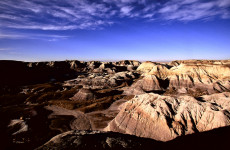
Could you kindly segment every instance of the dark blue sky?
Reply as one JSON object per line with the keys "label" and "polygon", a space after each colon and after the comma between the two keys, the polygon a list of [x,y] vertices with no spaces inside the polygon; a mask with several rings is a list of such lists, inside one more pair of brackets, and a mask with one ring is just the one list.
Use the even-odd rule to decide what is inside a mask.
{"label": "dark blue sky", "polygon": [[230,59],[230,0],[172,0],[170,1],[162,0],[65,0],[0,0],[0,59],[4,60],[8,59],[30,61],[63,60],[67,59],[88,60],[120,60],[127,59],[159,61],[181,59]]}

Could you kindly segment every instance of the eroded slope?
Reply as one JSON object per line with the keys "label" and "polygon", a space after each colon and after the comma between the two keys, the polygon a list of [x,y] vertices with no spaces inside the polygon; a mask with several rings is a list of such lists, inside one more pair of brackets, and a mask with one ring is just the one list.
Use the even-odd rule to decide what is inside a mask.
{"label": "eroded slope", "polygon": [[122,109],[112,122],[111,121],[105,130],[108,131],[112,131],[130,134],[138,136],[151,138],[156,140],[165,141],[171,140],[179,136],[198,132],[207,131],[216,128],[230,125],[230,111],[229,107],[230,101],[230,93],[222,93],[218,95],[214,95],[204,96],[202,100],[198,100],[190,96],[181,96],[177,97],[165,96],[161,96],[157,94],[150,93],[146,94],[139,95],[124,104]]}

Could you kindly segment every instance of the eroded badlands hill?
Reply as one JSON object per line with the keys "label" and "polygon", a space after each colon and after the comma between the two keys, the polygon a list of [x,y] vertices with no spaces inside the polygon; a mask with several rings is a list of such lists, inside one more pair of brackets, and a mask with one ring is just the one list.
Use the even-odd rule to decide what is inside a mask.
{"label": "eroded badlands hill", "polygon": [[142,73],[142,79],[135,83],[129,88],[125,92],[128,94],[142,94],[146,92],[150,92],[165,91],[169,94],[181,93],[185,93],[194,96],[223,92],[230,90],[230,61],[198,61],[192,60],[194,61],[175,61],[168,64],[162,64],[150,62],[144,62],[136,69]]}
{"label": "eroded badlands hill", "polygon": [[[204,135],[211,133],[216,134],[223,134],[219,128],[224,127],[228,128],[230,121],[230,60],[196,60],[174,61],[167,63],[127,61],[107,62],[92,61],[88,62],[78,61],[42,62],[34,62],[0,61],[0,67],[2,71],[0,81],[0,116],[2,120],[0,124],[0,129],[1,133],[0,137],[3,142],[0,149],[33,149],[41,146],[40,149],[55,149],[55,145],[51,145],[55,138],[57,143],[56,148],[61,148],[64,146],[59,142],[66,143],[65,148],[71,147],[71,142],[74,138],[81,139],[80,146],[76,143],[74,148],[86,149],[96,145],[101,148],[107,148],[113,149],[120,148],[133,148],[136,142],[136,147],[142,148],[148,145],[159,146],[164,148],[174,146],[193,135],[198,139]],[[98,138],[100,140],[92,145],[86,145],[88,138],[94,140]],[[122,134],[109,132],[106,131],[117,132],[134,135],[143,138],[136,138]],[[84,130],[104,130],[103,132],[93,131],[89,131],[85,132]],[[58,134],[61,134],[47,143],[43,144]],[[170,141],[165,143],[155,141]],[[135,141],[130,143],[130,138]],[[194,141],[199,143],[199,139]],[[170,140],[174,141],[172,145]],[[100,143],[105,145],[101,147]]]}
{"label": "eroded badlands hill", "polygon": [[178,97],[162,96],[152,93],[139,95],[122,105],[122,108],[118,115],[108,125],[105,130],[135,135],[137,136],[150,138],[161,141],[168,141],[182,135],[192,134],[193,133],[207,131],[216,128],[230,125],[230,92],[220,93],[221,94],[207,95],[201,97],[203,98],[198,100],[190,96],[180,96]]}

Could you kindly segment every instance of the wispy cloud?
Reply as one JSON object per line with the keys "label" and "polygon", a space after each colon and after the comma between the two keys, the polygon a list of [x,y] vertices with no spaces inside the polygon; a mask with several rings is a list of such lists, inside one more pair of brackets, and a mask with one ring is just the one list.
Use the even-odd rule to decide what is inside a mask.
{"label": "wispy cloud", "polygon": [[207,18],[218,17],[222,19],[225,18],[230,18],[229,13],[230,13],[229,9],[230,5],[230,0],[216,0],[208,1],[188,0],[184,0],[186,1],[180,0],[175,0],[164,4],[164,6],[158,11],[159,15],[160,13],[161,19],[168,20],[188,21],[191,21],[201,19],[206,20]]}
{"label": "wispy cloud", "polygon": [[9,51],[11,49],[9,48],[0,48],[0,51]]}
{"label": "wispy cloud", "polygon": [[125,7],[121,7],[120,12],[121,10],[122,15],[129,16],[131,12],[133,9],[133,7],[129,6],[123,6]]}
{"label": "wispy cloud", "polygon": [[[107,25],[111,24],[112,21],[109,20],[103,21],[103,18],[110,18],[107,13],[111,9],[104,4],[100,3],[91,3],[84,0],[72,0],[74,1],[66,0],[62,1],[48,0],[43,1],[33,0],[26,0],[22,1],[18,0],[0,0],[0,26],[3,27],[22,29],[30,29],[53,30],[62,30],[85,29],[94,29],[99,26]],[[97,23],[100,22],[100,24]]]}
{"label": "wispy cloud", "polygon": [[217,17],[221,19],[230,19],[230,0],[176,0],[162,1],[140,0],[64,0],[60,1],[54,0],[42,0],[44,1],[36,0],[0,0],[0,28],[30,29],[49,30],[63,30],[86,29],[99,29],[115,23],[120,19],[128,17],[133,18],[144,18],[147,20],[162,20],[166,21],[171,20],[182,21],[205,20],[209,18]]}
{"label": "wispy cloud", "polygon": [[[68,36],[60,35],[42,34],[31,34],[16,32],[17,33],[13,32],[0,32],[0,39],[36,39],[48,41],[54,41],[63,40],[71,37]],[[1,50],[10,50],[6,48],[2,49],[4,48],[0,49]]]}

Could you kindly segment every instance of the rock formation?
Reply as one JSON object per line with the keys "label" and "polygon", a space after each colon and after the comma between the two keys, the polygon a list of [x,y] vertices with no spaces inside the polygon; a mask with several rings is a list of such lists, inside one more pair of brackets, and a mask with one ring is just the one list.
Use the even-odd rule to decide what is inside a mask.
{"label": "rock formation", "polygon": [[[135,61],[131,61],[119,62],[115,63],[109,62],[91,61],[87,62],[74,60],[59,61],[41,62],[27,62],[15,61],[1,60],[0,63],[0,67],[3,71],[0,75],[0,84],[3,85],[21,85],[34,84],[43,82],[56,81],[62,81],[70,79],[76,77],[80,74],[84,73],[88,73],[92,72],[97,73],[114,73],[123,71],[127,71],[127,67],[129,66],[128,70],[130,68],[129,64],[133,66],[133,70],[135,70],[140,63],[141,62]],[[17,78],[15,78],[15,72],[17,72]]]}
{"label": "rock formation", "polygon": [[51,139],[46,143],[37,148],[36,150],[40,150],[71,149],[82,149],[86,150],[91,149],[111,149],[115,150],[126,149],[147,149],[168,150],[170,149],[175,150],[182,150],[207,149],[211,150],[222,149],[226,149],[229,145],[229,139],[228,139],[230,132],[230,127],[222,127],[224,128],[219,128],[211,131],[203,132],[195,134],[188,135],[181,137],[179,137],[171,141],[165,142],[156,141],[151,139],[143,138],[138,137],[126,134],[116,133],[112,132],[90,131],[78,131],[74,130],[63,133],[56,136]]}
{"label": "rock formation", "polygon": [[59,149],[86,149],[84,150],[93,149],[133,149],[148,148],[148,146],[155,146],[153,147],[158,148],[162,147],[162,143],[153,140],[147,139],[143,139],[133,136],[120,134],[118,133],[107,132],[95,131],[83,131],[71,130],[73,131],[66,132],[62,134],[60,134],[54,137],[49,141],[43,145],[36,149],[37,150]]}
{"label": "rock formation", "polygon": [[[169,63],[170,65],[151,62],[144,62],[136,69],[142,73],[143,79],[137,83],[132,85],[130,89],[125,92],[130,94],[135,89],[140,89],[137,93],[134,92],[134,94],[143,93],[141,90],[141,88],[144,92],[149,92],[143,89],[143,84],[150,74],[157,77],[153,80],[159,88],[152,88],[152,90],[159,90],[166,91],[167,88],[168,93],[186,93],[190,94],[195,93],[198,95],[211,94],[221,92],[230,91],[230,76],[229,78],[230,70],[230,66],[229,68],[230,61],[209,61],[203,60],[205,61],[191,60],[187,61],[176,61]],[[145,86],[151,87],[153,83],[149,82],[146,82]]]}
{"label": "rock formation", "polygon": [[24,120],[20,119],[13,119],[15,120],[11,120],[10,125],[9,123],[8,127],[10,131],[11,133],[12,131],[12,135],[15,135],[28,131],[28,126],[25,122]]}
{"label": "rock formation", "polygon": [[96,74],[98,73],[91,73],[85,76],[83,75],[71,80],[65,81],[65,85],[72,86],[78,85],[82,85],[85,88],[98,89],[102,89],[119,86],[125,83],[131,84],[133,81],[135,79],[139,77],[139,74],[133,72],[129,72],[125,71],[123,72],[119,72],[110,74],[104,73]]}
{"label": "rock formation", "polygon": [[[95,148],[108,149],[121,149],[125,148],[140,149],[147,149],[151,146],[157,149],[167,149],[176,147],[178,149],[193,149],[200,148],[204,140],[207,140],[201,149],[211,149],[206,146],[211,145],[216,149],[224,149],[222,141],[227,141],[222,135],[229,135],[230,131],[230,60],[178,60],[167,63],[151,62],[150,61],[141,63],[133,60],[124,60],[116,62],[112,62],[90,61],[88,62],[73,60],[67,61],[35,62],[4,61],[0,61],[0,67],[2,71],[0,75],[0,116],[2,120],[0,123],[0,138],[3,144],[0,144],[0,149],[32,149],[42,146],[38,149],[91,149]],[[94,131],[91,130],[104,130],[110,132]],[[51,137],[55,137],[45,144]],[[216,141],[218,141],[218,147],[215,146]],[[191,145],[191,140],[195,143]],[[184,145],[179,148],[178,145]]]}
{"label": "rock formation", "polygon": [[124,94],[129,95],[135,95],[142,94],[146,92],[160,91],[164,89],[163,88],[160,84],[158,78],[154,75],[147,75],[145,76],[141,79],[137,81],[133,84],[132,85],[128,90],[125,90]]}
{"label": "rock formation", "polygon": [[146,72],[148,72],[152,70],[152,69],[156,64],[157,63],[146,61],[148,62],[143,62],[137,69],[137,71]]}
{"label": "rock formation", "polygon": [[203,96],[202,101],[196,99],[190,96],[183,96],[175,97],[165,96],[161,96],[157,94],[150,93],[146,94],[139,95],[124,104],[122,109],[112,122],[104,129],[107,131],[113,131],[117,132],[130,134],[142,137],[152,138],[153,139],[163,141],[168,141],[173,139],[178,136],[211,130],[212,129],[230,125],[230,111],[229,106],[230,100],[229,93],[222,93],[218,95],[209,95]]}

